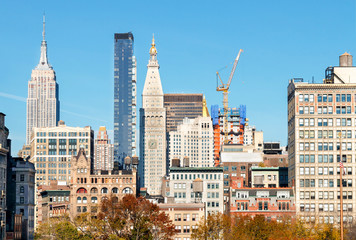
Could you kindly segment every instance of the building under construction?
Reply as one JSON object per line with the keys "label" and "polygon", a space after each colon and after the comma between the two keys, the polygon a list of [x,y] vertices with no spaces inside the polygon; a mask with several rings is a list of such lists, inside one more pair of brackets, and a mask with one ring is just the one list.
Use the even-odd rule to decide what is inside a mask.
{"label": "building under construction", "polygon": [[242,105],[238,108],[229,108],[227,116],[228,126],[227,131],[225,131],[224,126],[224,108],[221,108],[217,105],[213,105],[211,108],[211,116],[213,125],[214,133],[214,158],[215,166],[218,166],[220,163],[220,152],[225,139],[224,136],[226,132],[228,136],[227,140],[227,144],[239,144],[244,145],[244,132],[245,126],[247,122],[246,113],[246,105]]}

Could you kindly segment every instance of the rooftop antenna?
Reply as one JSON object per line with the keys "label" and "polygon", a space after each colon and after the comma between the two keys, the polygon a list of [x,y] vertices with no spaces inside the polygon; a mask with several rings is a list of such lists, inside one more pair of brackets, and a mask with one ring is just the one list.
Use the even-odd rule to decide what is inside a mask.
{"label": "rooftop antenna", "polygon": [[42,33],[43,37],[43,41],[45,41],[45,11],[43,14],[43,35]]}
{"label": "rooftop antenna", "polygon": [[314,76],[312,76],[312,83],[314,83]]}

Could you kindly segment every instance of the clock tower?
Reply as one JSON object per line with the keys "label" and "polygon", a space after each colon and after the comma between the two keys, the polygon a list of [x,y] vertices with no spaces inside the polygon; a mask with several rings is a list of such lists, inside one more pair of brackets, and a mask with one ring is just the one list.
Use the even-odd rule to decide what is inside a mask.
{"label": "clock tower", "polygon": [[164,97],[159,72],[159,65],[157,59],[157,51],[155,45],[154,37],[153,39],[149,53],[150,57],[147,67],[147,73],[142,96],[142,107],[140,110],[140,159],[141,163],[139,165],[140,183],[141,187],[145,187],[150,195],[160,195],[161,191],[162,177],[166,175],[167,168],[166,161],[166,128],[165,124],[166,120],[166,112],[163,103]]}

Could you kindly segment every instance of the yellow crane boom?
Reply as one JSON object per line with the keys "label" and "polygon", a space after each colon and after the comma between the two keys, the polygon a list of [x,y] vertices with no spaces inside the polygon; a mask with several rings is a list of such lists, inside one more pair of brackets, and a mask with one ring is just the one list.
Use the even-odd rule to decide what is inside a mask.
{"label": "yellow crane boom", "polygon": [[219,74],[219,72],[216,72],[217,78],[220,80],[221,84],[222,85],[218,85],[216,89],[217,91],[221,91],[223,92],[223,96],[224,116],[224,120],[223,118],[224,126],[224,144],[227,144],[228,142],[228,92],[229,88],[236,69],[237,64],[239,60],[241,54],[243,50],[241,48],[236,58],[235,59],[232,70],[229,77],[227,84],[224,84]]}

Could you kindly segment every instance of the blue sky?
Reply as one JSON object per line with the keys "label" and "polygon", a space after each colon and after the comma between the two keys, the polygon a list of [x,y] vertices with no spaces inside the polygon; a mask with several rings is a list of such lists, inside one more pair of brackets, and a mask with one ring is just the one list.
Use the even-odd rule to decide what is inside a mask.
{"label": "blue sky", "polygon": [[[27,85],[32,70],[37,64],[39,60],[42,35],[42,14],[46,12],[46,35],[48,46],[49,61],[55,69],[60,90],[61,118],[70,126],[91,126],[96,130],[103,125],[112,131],[113,119],[113,33],[133,31],[135,39],[134,51],[138,61],[138,102],[141,107],[141,96],[149,57],[148,53],[153,32],[155,35],[162,84],[165,93],[202,93],[206,95],[208,105],[217,104],[222,105],[222,94],[215,91],[216,85],[215,72],[233,61],[240,48],[244,49],[230,88],[229,103],[231,107],[246,104],[249,123],[264,131],[264,140],[277,140],[286,145],[287,135],[287,90],[288,80],[294,77],[302,77],[306,80],[322,81],[326,67],[338,64],[338,56],[346,51],[355,54],[356,33],[355,2],[350,0],[338,1],[164,1],[0,1],[0,111],[6,114],[6,125],[10,129],[14,156],[25,142]],[[232,64],[220,73],[225,80],[230,72]]]}

